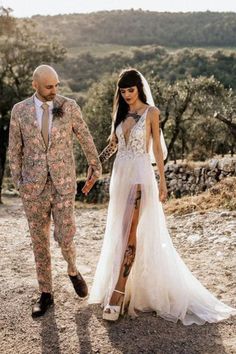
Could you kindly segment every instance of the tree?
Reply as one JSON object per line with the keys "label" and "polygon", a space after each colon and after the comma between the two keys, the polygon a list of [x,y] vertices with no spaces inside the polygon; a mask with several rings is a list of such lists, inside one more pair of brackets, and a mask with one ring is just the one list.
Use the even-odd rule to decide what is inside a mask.
{"label": "tree", "polygon": [[236,142],[236,97],[235,92],[231,89],[227,89],[218,81],[214,77],[208,78],[208,84],[203,91],[204,96],[200,95],[195,95],[193,103],[196,106],[197,112],[200,115],[210,116],[213,121],[216,122],[216,118],[219,123],[220,121],[221,130],[227,131],[227,138],[221,142],[224,146],[221,153],[229,152],[230,149],[232,155],[234,154]]}
{"label": "tree", "polygon": [[[150,81],[154,98],[162,113],[162,129],[165,131],[168,143],[167,145],[169,154],[175,160],[180,156],[180,152],[176,152],[177,141],[180,135],[182,141],[181,148],[181,157],[184,157],[187,146],[187,142],[186,135],[188,130],[186,128],[188,124],[190,129],[195,126],[195,120],[200,120],[202,116],[206,118],[209,116],[214,117],[214,113],[218,108],[218,112],[225,111],[223,107],[227,107],[229,113],[229,106],[233,112],[233,107],[225,104],[230,101],[227,98],[232,91],[224,88],[222,84],[213,77],[208,78],[204,77],[194,78],[189,77],[188,79],[179,81],[173,84],[168,84],[163,81],[161,82],[155,79]],[[199,132],[199,139],[203,130]],[[227,121],[230,125],[230,120],[228,117]],[[209,135],[209,140],[212,139]]]}
{"label": "tree", "polygon": [[227,127],[232,137],[232,145],[231,154],[233,154],[235,149],[236,143],[236,96],[233,90],[223,90],[224,94],[223,107],[217,107],[214,114],[214,117],[225,124]]}
{"label": "tree", "polygon": [[49,41],[45,39],[45,35],[36,31],[33,23],[29,20],[25,20],[21,22],[17,21],[11,14],[11,10],[1,7],[0,11],[0,90],[1,94],[0,99],[0,203],[1,201],[1,192],[7,152],[9,127],[10,111],[14,104],[32,94],[31,83],[32,73],[35,67],[43,63],[52,64],[61,60],[64,58],[65,50],[54,41]]}
{"label": "tree", "polygon": [[[84,110],[86,120],[88,124],[90,130],[94,139],[95,145],[100,153],[108,143],[108,139],[110,135],[111,131],[112,117],[112,112],[113,98],[116,86],[117,76],[113,75],[114,76],[106,76],[98,83],[92,86],[90,90],[88,91],[87,100],[83,110]],[[109,172],[112,162],[112,158],[103,167],[103,172]],[[84,161],[84,157],[81,154],[76,156]],[[83,164],[79,163],[78,166],[83,166]]]}
{"label": "tree", "polygon": [[[235,137],[229,131],[226,126],[214,117],[215,112],[226,114],[228,125],[230,120],[230,113],[235,115],[235,96],[232,91],[224,88],[222,84],[213,77],[208,78],[204,77],[194,78],[189,77],[188,79],[179,81],[173,84],[168,84],[167,82],[148,77],[154,99],[161,112],[161,125],[166,139],[168,151],[168,157],[172,159],[189,158],[203,160],[210,157],[215,153],[219,153],[223,154],[233,150],[233,146],[235,143]],[[98,83],[94,84],[89,91],[84,109],[86,115],[86,119],[99,151],[103,149],[107,143],[107,137],[110,135],[111,123],[112,101],[115,90],[115,83],[117,79],[117,74],[110,77],[106,76]],[[103,170],[109,171],[111,164],[107,164]],[[81,162],[79,165],[84,166]]]}

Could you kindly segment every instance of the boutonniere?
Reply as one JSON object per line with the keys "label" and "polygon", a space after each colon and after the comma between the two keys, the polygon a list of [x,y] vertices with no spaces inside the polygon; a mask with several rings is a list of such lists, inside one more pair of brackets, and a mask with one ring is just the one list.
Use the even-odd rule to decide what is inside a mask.
{"label": "boutonniere", "polygon": [[59,106],[57,106],[57,105],[53,107],[52,112],[52,114],[54,118],[57,117],[63,117],[64,113],[63,104],[64,106],[65,101]]}

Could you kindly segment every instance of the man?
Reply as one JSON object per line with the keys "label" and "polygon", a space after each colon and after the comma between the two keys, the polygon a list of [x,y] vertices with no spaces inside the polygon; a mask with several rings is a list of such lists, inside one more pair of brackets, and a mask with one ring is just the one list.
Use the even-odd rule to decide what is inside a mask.
{"label": "man", "polygon": [[36,266],[37,277],[41,294],[40,298],[32,308],[32,317],[42,316],[53,303],[51,267],[51,261],[49,243],[51,214],[54,222],[54,238],[60,245],[62,254],[68,265],[68,275],[77,294],[81,297],[87,296],[88,291],[86,283],[76,267],[76,251],[73,239],[75,233],[74,206],[74,199],[76,188],[76,180],[73,150],[73,132],[78,139],[87,159],[89,167],[87,180],[82,192],[87,194],[101,173],[101,166],[94,143],[87,126],[82,117],[80,109],[75,101],[64,97],[57,94],[59,82],[58,75],[52,67],[45,65],[41,65],[33,72],[33,87],[36,93],[31,97],[17,104],[13,107],[10,126],[9,147],[9,158],[13,181],[20,193],[29,226]]}

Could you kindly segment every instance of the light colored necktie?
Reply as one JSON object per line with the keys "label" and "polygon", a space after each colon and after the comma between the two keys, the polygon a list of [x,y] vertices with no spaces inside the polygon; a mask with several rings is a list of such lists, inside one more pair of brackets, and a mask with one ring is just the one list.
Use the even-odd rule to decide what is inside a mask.
{"label": "light colored necktie", "polygon": [[49,135],[49,107],[47,103],[43,103],[41,106],[43,110],[42,122],[42,126],[41,130],[42,134],[46,147],[48,147]]}

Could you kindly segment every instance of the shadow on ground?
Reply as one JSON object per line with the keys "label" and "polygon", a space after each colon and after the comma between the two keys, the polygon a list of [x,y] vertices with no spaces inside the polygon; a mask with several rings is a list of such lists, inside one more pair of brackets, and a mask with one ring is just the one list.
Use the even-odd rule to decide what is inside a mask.
{"label": "shadow on ground", "polygon": [[[172,323],[158,317],[153,313],[140,313],[136,319],[131,319],[126,315],[114,323],[104,322],[102,319],[102,311],[100,306],[93,305],[86,308],[80,309],[76,315],[77,332],[80,343],[81,353],[115,353],[138,354],[142,353],[169,354],[194,354],[213,353],[222,354],[226,353],[218,330],[219,324],[206,324],[202,326],[193,325],[189,326],[185,326],[180,323]],[[95,331],[99,328],[104,330],[99,334]],[[107,335],[109,340],[107,342]]]}

